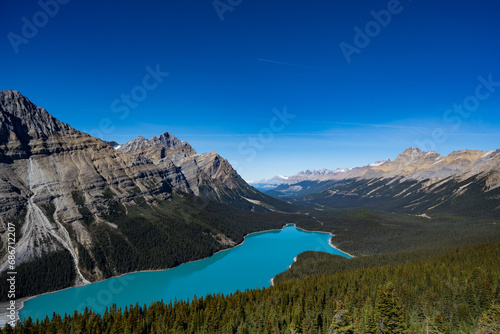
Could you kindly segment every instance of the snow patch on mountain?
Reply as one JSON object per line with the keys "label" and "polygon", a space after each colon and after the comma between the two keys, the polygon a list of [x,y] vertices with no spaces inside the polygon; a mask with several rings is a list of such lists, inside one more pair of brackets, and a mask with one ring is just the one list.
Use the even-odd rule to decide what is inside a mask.
{"label": "snow patch on mountain", "polygon": [[492,151],[487,151],[486,153],[481,156],[481,158],[484,158],[490,155],[494,152],[496,151],[494,150],[490,150]]}
{"label": "snow patch on mountain", "polygon": [[380,166],[391,161],[390,160],[388,157],[387,159],[378,161],[375,162],[367,165],[369,167],[375,167]]}

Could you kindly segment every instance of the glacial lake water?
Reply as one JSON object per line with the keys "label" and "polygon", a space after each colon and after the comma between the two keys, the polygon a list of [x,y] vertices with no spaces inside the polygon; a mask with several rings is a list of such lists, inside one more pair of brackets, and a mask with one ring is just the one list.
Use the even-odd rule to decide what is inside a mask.
{"label": "glacial lake water", "polygon": [[66,313],[73,314],[75,310],[81,312],[87,307],[101,314],[114,303],[121,308],[137,302],[142,305],[161,300],[168,303],[172,299],[192,300],[194,295],[200,297],[210,293],[220,293],[227,294],[240,290],[269,287],[274,276],[288,268],[299,253],[310,250],[326,252],[347,257],[350,256],[332,247],[329,243],[332,236],[326,233],[302,231],[291,224],[279,230],[254,233],[246,236],[245,241],[239,246],[219,252],[208,258],[184,264],[169,270],[132,273],[81,287],[77,287],[43,295],[28,301],[20,312],[21,320],[29,317],[43,319],[47,316],[51,317],[54,312],[62,316]]}

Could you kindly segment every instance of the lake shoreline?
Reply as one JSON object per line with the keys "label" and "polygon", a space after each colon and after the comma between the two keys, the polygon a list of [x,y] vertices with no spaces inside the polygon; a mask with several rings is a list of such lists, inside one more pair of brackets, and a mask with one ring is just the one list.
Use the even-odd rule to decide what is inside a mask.
{"label": "lake shoreline", "polygon": [[287,224],[288,225],[286,226],[291,225],[295,226],[298,229],[306,232],[321,233],[325,233],[331,235],[331,237],[329,241],[330,246],[341,253],[348,255],[350,258],[354,258],[355,256],[351,254],[341,250],[334,245],[333,242],[333,237],[335,237],[335,235],[334,234],[330,232],[320,231],[312,231],[306,230],[296,226],[296,224]]}
{"label": "lake shoreline", "polygon": [[[342,253],[352,257],[352,255],[338,249],[331,243],[334,236],[332,233],[323,231],[311,231],[298,227],[293,223],[283,225],[280,229],[272,229],[248,233],[243,237],[243,241],[238,244],[228,248],[222,249],[206,257],[200,259],[188,261],[171,268],[142,270],[124,273],[119,275],[110,277],[104,280],[90,283],[88,284],[74,285],[60,290],[47,292],[32,296],[16,299],[16,305],[20,305],[20,307],[16,308],[16,312],[17,320],[20,320],[20,312],[24,307],[26,302],[32,299],[42,296],[63,291],[77,287],[87,286],[88,285],[101,282],[105,282],[111,279],[125,276],[131,274],[166,271],[177,268],[180,266],[190,263],[194,263],[200,261],[205,260],[221,252],[232,250],[244,244],[247,237],[258,234],[276,231],[280,231],[289,226],[293,226],[298,230],[305,232],[330,234],[332,237],[329,241],[329,245],[334,249]],[[8,313],[2,312],[0,315],[0,324],[4,324],[11,321],[7,317]],[[274,286],[274,277],[270,279],[271,286]],[[8,302],[0,303],[0,305],[6,304],[7,306]],[[297,257],[295,257],[294,262],[296,261]]]}
{"label": "lake shoreline", "polygon": [[333,248],[342,253],[346,254],[350,256],[350,258],[355,258],[355,256],[351,254],[341,250],[334,245],[333,243],[333,239],[334,235],[332,233],[332,237],[329,242],[329,243],[331,246]]}

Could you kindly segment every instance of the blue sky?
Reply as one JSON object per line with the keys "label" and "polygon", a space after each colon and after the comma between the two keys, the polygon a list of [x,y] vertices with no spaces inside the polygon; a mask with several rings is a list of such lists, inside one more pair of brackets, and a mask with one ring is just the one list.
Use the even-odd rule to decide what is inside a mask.
{"label": "blue sky", "polygon": [[64,122],[103,139],[123,143],[140,135],[149,138],[167,131],[188,142],[200,153],[214,150],[233,163],[242,176],[249,181],[280,174],[291,175],[305,169],[352,167],[387,158],[393,159],[407,147],[417,146],[424,150],[433,149],[442,154],[463,148],[489,150],[500,148],[500,26],[498,1],[428,1],[424,0],[358,1],[351,0],[323,1],[204,0],[168,1],[81,1],[75,0],[23,1],[5,0],[0,3],[0,88],[17,90]]}

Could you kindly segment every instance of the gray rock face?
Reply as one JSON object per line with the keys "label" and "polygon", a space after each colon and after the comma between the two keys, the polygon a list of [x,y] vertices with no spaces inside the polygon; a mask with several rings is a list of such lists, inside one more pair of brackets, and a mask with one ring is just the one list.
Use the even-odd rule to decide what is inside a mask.
{"label": "gray rock face", "polygon": [[202,154],[198,154],[187,142],[183,142],[174,136],[166,132],[157,137],[155,136],[148,140],[142,137],[139,137],[125,144],[118,147],[118,150],[136,158],[141,157],[145,158],[151,161],[159,167],[165,170],[169,181],[173,186],[185,192],[190,192],[196,195],[203,195],[215,200],[220,200],[223,195],[233,195],[238,196],[250,191],[249,187],[226,160],[216,153],[212,152]]}
{"label": "gray rock face", "polygon": [[118,147],[119,150],[125,153],[137,153],[153,148],[164,148],[167,150],[176,150],[182,147],[188,147],[192,152],[196,153],[188,143],[182,142],[177,138],[167,132],[166,132],[158,136],[153,136],[150,141],[144,138],[145,137],[140,136],[130,141],[125,144]]}
{"label": "gray rock face", "polygon": [[7,143],[4,131],[11,131],[17,134],[21,134],[26,129],[28,134],[31,138],[46,138],[53,134],[64,135],[71,135],[76,133],[76,130],[71,127],[67,124],[61,122],[54,118],[44,109],[34,105],[17,91],[8,90],[6,91],[0,91],[0,109],[2,120],[2,129],[1,144]]}

